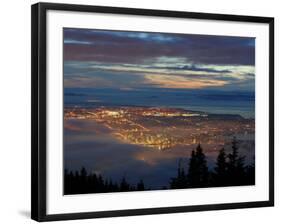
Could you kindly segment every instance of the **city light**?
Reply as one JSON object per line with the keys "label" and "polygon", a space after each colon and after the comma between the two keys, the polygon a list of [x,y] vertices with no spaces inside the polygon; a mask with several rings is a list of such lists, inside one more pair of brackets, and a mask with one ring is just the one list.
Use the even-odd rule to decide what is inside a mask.
{"label": "city light", "polygon": [[247,137],[254,134],[255,124],[253,119],[246,119],[236,115],[222,115],[218,116],[201,112],[197,112],[180,109],[168,108],[138,107],[120,107],[116,108],[102,107],[89,109],[81,108],[70,109],[66,108],[64,112],[64,119],[74,119],[93,120],[107,127],[117,139],[126,143],[140,145],[160,150],[164,150],[171,149],[175,146],[182,145],[195,145],[201,142],[209,144],[224,145],[227,141],[231,141],[233,136]]}

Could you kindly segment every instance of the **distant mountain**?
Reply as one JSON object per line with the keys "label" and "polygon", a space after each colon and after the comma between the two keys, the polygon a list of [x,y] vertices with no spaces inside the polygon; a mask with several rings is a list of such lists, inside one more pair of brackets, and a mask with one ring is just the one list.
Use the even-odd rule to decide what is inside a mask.
{"label": "distant mountain", "polygon": [[218,119],[225,120],[233,120],[240,119],[244,119],[241,115],[235,114],[208,114],[208,118]]}

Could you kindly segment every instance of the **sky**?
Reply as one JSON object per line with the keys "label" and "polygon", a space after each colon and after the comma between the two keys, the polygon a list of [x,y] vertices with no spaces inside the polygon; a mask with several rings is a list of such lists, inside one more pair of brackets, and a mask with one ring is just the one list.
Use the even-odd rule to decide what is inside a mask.
{"label": "sky", "polygon": [[129,91],[133,90],[154,88],[181,89],[210,89],[230,91],[254,91],[255,77],[255,38],[245,37],[217,36],[189,34],[156,33],[146,32],[115,31],[88,29],[64,28],[64,86],[70,88],[107,88],[125,90]]}

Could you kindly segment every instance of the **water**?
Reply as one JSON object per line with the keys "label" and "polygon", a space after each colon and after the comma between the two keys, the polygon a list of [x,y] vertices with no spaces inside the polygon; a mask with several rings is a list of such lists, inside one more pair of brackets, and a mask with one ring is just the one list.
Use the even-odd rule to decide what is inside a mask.
{"label": "water", "polygon": [[108,89],[71,88],[65,88],[64,97],[65,106],[97,107],[98,106],[140,106],[171,107],[220,114],[238,114],[246,118],[255,118],[255,96],[253,92],[224,91],[212,90],[183,90],[161,89],[146,89],[130,90]]}

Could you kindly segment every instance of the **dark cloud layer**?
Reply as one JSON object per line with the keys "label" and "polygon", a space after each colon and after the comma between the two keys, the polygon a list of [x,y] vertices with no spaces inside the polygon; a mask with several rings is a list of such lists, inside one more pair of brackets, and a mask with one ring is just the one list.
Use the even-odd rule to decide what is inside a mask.
{"label": "dark cloud layer", "polygon": [[64,56],[66,60],[85,61],[113,62],[122,63],[140,63],[151,58],[164,57],[181,57],[186,59],[186,61],[194,63],[212,64],[255,65],[255,39],[246,37],[209,36],[207,35],[180,34],[168,34],[156,33],[134,32],[108,31],[98,30],[64,28]]}

